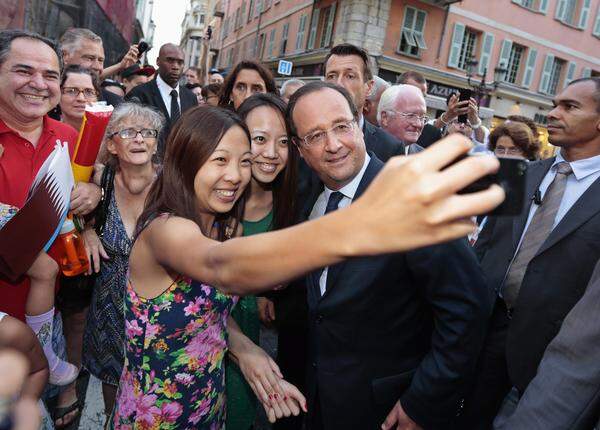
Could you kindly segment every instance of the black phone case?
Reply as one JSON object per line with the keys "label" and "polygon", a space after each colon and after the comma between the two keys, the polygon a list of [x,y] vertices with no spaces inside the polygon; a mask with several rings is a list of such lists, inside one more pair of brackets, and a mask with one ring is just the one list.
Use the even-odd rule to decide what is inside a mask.
{"label": "black phone case", "polygon": [[499,157],[500,167],[497,173],[480,179],[459,192],[459,194],[466,194],[481,191],[486,189],[494,183],[499,185],[504,189],[506,196],[504,202],[488,215],[501,216],[515,216],[521,214],[524,207],[525,199],[525,186],[528,167],[528,163],[523,159]]}

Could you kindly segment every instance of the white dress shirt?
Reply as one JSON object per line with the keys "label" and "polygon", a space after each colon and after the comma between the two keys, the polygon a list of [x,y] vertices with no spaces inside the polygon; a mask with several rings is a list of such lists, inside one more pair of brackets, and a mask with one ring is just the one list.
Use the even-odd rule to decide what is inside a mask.
{"label": "white dress shirt", "polygon": [[[562,200],[554,221],[553,228],[557,225],[571,208],[587,190],[600,176],[600,155],[589,158],[575,161],[569,163],[573,171],[568,177]],[[559,151],[552,166],[540,184],[539,189],[542,199],[545,197],[546,192],[556,175],[558,163],[566,161],[563,157],[561,152]],[[538,207],[534,202],[531,206],[526,225],[523,232],[524,235]]]}
{"label": "white dress shirt", "polygon": [[[370,161],[369,155],[365,154],[364,164],[359,172],[352,180],[352,181],[337,191],[343,194],[343,197],[338,205],[338,209],[348,207],[352,202],[356,192]],[[330,195],[336,191],[330,189],[325,186],[323,191],[317,199],[310,214],[309,219],[310,220],[323,216],[325,212]],[[321,295],[325,294],[327,281],[328,267],[325,267],[319,280],[320,289]]]}
{"label": "white dress shirt", "polygon": [[178,102],[181,113],[181,104],[179,88],[179,84],[174,88],[169,85],[161,78],[159,74],[157,74],[156,80],[158,88],[170,118],[171,114],[171,91],[176,89],[178,96]]}

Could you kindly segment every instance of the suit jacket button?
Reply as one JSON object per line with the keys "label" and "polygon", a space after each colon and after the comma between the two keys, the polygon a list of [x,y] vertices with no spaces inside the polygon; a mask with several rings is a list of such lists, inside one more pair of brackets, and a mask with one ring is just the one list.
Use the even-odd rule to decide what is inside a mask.
{"label": "suit jacket button", "polygon": [[318,324],[322,323],[323,319],[323,315],[318,315],[316,320]]}
{"label": "suit jacket button", "polygon": [[316,362],[312,362],[312,367],[316,369],[317,367],[317,363]]}

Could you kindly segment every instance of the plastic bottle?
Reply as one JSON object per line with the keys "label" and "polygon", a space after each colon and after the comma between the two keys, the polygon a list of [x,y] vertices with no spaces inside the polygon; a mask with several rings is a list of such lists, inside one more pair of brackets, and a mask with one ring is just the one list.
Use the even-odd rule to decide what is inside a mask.
{"label": "plastic bottle", "polygon": [[62,271],[65,276],[75,276],[84,273],[89,269],[90,264],[85,250],[84,241],[71,219],[67,218],[64,222],[57,240],[61,256],[59,260],[59,264]]}

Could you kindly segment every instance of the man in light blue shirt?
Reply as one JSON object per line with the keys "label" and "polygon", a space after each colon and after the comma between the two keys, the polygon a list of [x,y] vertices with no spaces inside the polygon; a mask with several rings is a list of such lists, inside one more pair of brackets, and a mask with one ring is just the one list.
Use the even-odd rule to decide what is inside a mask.
{"label": "man in light blue shirt", "polygon": [[[515,404],[533,379],[546,348],[561,327],[564,318],[583,295],[596,263],[600,258],[600,157],[600,78],[587,78],[571,82],[554,100],[555,107],[548,115],[549,142],[561,148],[556,158],[530,163],[526,188],[529,204],[520,216],[512,218],[496,218],[485,227],[477,243],[476,248],[491,291],[497,298],[486,343],[480,361],[475,386],[467,401],[460,428],[489,429],[506,394],[510,391],[509,400],[495,424],[503,428],[556,428],[549,424],[538,427],[518,426],[511,420],[509,427],[503,427]],[[570,397],[578,393],[577,387],[570,387]],[[534,396],[543,397],[548,394],[538,390]],[[549,409],[558,410],[549,404]]]}

